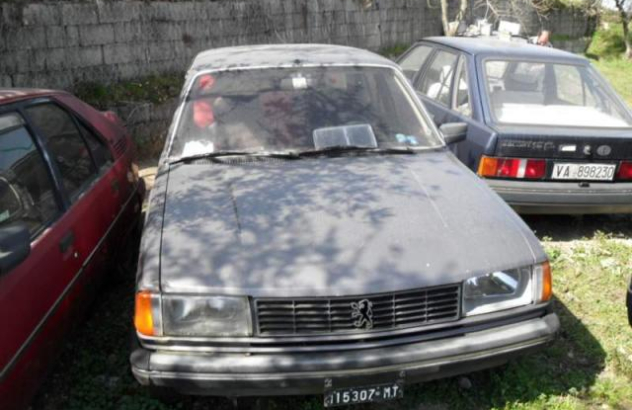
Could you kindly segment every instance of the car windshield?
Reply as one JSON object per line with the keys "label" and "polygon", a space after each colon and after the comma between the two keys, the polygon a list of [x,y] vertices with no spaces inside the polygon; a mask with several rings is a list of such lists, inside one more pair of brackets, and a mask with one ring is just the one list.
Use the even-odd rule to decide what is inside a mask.
{"label": "car windshield", "polygon": [[389,148],[400,147],[415,148],[440,146],[442,142],[427,124],[419,108],[414,102],[393,69],[372,67],[315,67],[311,68],[276,68],[221,71],[198,75],[184,103],[182,114],[170,150],[170,158],[183,158],[221,152],[254,153],[288,151],[310,151],[333,147]]}
{"label": "car windshield", "polygon": [[632,119],[624,106],[618,102],[613,92],[604,80],[589,66],[544,62],[488,60],[484,63],[487,83],[488,98],[495,121],[499,123],[586,127],[608,127],[623,128],[632,126]]}

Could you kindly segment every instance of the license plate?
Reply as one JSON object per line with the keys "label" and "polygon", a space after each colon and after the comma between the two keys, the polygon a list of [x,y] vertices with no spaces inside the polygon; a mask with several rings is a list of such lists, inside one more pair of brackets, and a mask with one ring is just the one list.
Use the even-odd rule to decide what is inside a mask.
{"label": "license plate", "polygon": [[584,180],[611,181],[614,177],[616,165],[612,164],[584,164],[562,163],[555,163],[552,174],[552,179],[573,180]]}
{"label": "license plate", "polygon": [[324,407],[333,407],[354,404],[388,401],[398,399],[403,397],[403,385],[396,383],[390,383],[388,384],[382,384],[364,387],[356,387],[333,390],[325,392],[324,403]]}

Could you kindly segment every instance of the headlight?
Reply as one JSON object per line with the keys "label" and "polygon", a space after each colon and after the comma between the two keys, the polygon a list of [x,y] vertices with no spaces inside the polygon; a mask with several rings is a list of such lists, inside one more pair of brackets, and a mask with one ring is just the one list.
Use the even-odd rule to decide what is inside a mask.
{"label": "headlight", "polygon": [[546,262],[541,264],[509,270],[494,272],[466,280],[463,284],[463,315],[467,316],[480,314],[522,306],[534,303],[541,303],[549,300],[552,294],[550,265]]}
{"label": "headlight", "polygon": [[154,294],[146,291],[137,292],[134,323],[137,331],[141,334],[148,336],[160,336],[164,335],[173,336],[220,337],[231,336],[252,336],[252,324],[249,303],[246,297],[219,296],[165,295]]}
{"label": "headlight", "polygon": [[250,336],[252,327],[249,303],[247,297],[211,296],[201,296],[184,295],[180,296],[162,296],[163,320],[164,335],[181,336]]}

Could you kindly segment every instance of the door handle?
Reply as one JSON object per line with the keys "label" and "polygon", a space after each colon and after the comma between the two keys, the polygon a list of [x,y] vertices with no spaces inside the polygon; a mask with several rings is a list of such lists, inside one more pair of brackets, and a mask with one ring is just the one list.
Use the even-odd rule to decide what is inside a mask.
{"label": "door handle", "polygon": [[71,230],[70,232],[66,233],[59,243],[61,253],[64,254],[67,252],[74,243],[75,238],[74,234]]}

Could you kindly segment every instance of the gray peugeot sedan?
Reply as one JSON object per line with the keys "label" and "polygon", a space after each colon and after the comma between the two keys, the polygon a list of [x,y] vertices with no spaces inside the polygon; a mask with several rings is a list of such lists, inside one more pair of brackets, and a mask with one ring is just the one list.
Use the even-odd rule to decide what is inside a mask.
{"label": "gray peugeot sedan", "polygon": [[190,68],[161,160],[146,219],[137,280],[135,322],[137,344],[131,355],[132,372],[142,385],[172,388],[182,393],[239,397],[322,393],[325,407],[402,398],[407,384],[496,366],[515,356],[543,347],[554,338],[560,323],[551,309],[551,275],[547,257],[535,236],[516,214],[447,149],[446,144],[464,138],[465,124],[450,124],[437,130],[403,73],[394,63],[368,51],[333,45],[267,45],[216,49],[199,54]]}

